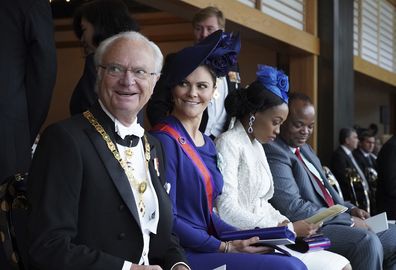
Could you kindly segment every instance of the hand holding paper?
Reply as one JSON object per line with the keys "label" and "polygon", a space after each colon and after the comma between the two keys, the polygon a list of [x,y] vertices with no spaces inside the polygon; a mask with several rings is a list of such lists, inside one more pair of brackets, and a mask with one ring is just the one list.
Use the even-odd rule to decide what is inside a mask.
{"label": "hand holding paper", "polygon": [[335,205],[334,205],[318,213],[304,220],[307,222],[317,224],[322,223],[336,216],[341,213],[345,212],[348,208],[342,205],[339,204]]}

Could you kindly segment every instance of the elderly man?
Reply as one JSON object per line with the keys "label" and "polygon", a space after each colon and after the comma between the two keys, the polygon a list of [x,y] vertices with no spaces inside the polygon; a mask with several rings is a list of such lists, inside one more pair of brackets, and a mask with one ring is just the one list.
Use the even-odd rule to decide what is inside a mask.
{"label": "elderly man", "polygon": [[[226,75],[218,78],[217,80],[215,93],[203,115],[199,130],[213,139],[229,128],[228,127],[231,119],[226,112],[224,105],[224,101],[228,94],[238,88],[240,83],[239,67],[236,63]],[[225,18],[221,10],[213,6],[209,6],[198,11],[194,16],[192,20],[193,31],[195,42],[200,42],[212,33],[220,29],[225,30]],[[170,91],[165,90],[168,86],[164,76],[156,86],[152,97],[147,106],[147,114],[151,124],[154,125],[161,121],[166,116],[168,112],[172,110],[172,104],[170,95]],[[166,58],[163,73],[167,73],[167,67],[175,54],[169,54]]]}
{"label": "elderly man", "polygon": [[289,114],[285,123],[281,126],[280,137],[273,142],[264,146],[274,179],[275,192],[271,203],[292,221],[305,219],[317,213],[334,204],[341,204],[348,207],[348,211],[324,223],[321,232],[331,239],[332,247],[328,250],[341,254],[349,259],[354,269],[364,270],[383,269],[396,269],[396,227],[391,225],[387,231],[376,234],[370,230],[363,220],[369,215],[363,210],[356,208],[352,204],[344,202],[328,182],[322,169],[322,165],[310,146],[306,143],[312,133],[315,121],[315,109],[309,98],[302,94],[292,94],[289,98]]}
{"label": "elderly man", "polygon": [[67,269],[73,270],[116,269],[146,270],[157,269],[188,269],[184,255],[175,237],[171,234],[172,228],[171,203],[166,193],[163,166],[163,154],[160,144],[137,124],[136,117],[151,95],[155,84],[159,77],[163,57],[158,47],[137,32],[126,32],[112,37],[102,42],[96,51],[95,62],[98,72],[97,88],[99,101],[86,112],[50,126],[44,133],[38,146],[31,168],[28,190],[32,208],[28,226],[31,240],[29,251],[31,268],[40,270]]}

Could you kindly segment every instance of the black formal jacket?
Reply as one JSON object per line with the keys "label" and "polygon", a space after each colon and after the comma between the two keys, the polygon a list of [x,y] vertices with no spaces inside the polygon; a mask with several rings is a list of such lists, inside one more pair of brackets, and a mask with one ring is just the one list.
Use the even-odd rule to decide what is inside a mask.
{"label": "black formal jacket", "polygon": [[[146,109],[146,113],[151,125],[153,126],[159,123],[171,112],[172,108],[171,96],[171,92],[167,84],[166,75],[168,72],[169,64],[172,60],[172,57],[176,54],[168,54],[165,60],[165,62],[161,73],[163,74],[157,83],[154,89],[153,94],[150,99],[147,105]],[[232,74],[237,74],[237,81],[235,78],[231,78],[230,74],[226,75],[228,89],[228,93],[232,92],[240,87],[239,70],[237,65],[231,69]],[[208,113],[206,108],[202,117],[201,123],[199,128],[201,132],[204,132],[206,128],[208,120]],[[227,115],[227,118],[223,128],[224,131],[227,130],[231,119],[231,117]]]}
{"label": "black formal jacket", "polygon": [[69,107],[71,115],[79,114],[83,112],[93,105],[98,99],[97,94],[95,90],[96,76],[96,70],[94,62],[94,53],[90,53],[92,54],[87,55],[85,59],[85,63],[83,73],[74,90],[71,97]]}
{"label": "black formal jacket", "polygon": [[39,131],[47,116],[56,76],[56,54],[54,40],[52,15],[48,0],[0,0],[0,32],[3,38],[0,44],[0,153],[0,184],[5,178],[18,173],[27,173],[31,158],[31,147]]}
{"label": "black formal jacket", "polygon": [[387,213],[388,219],[396,220],[396,137],[394,134],[382,147],[377,157],[378,179],[377,202],[377,207],[379,212],[386,211]]}
{"label": "black formal jacket", "polygon": [[[376,160],[372,155],[370,155],[367,159],[359,148],[358,148],[353,151],[353,155],[357,163],[363,171],[364,173],[365,171],[365,169],[371,167],[377,171]],[[372,165],[370,165],[370,163],[368,160],[368,158],[371,160]]]}
{"label": "black formal jacket", "polygon": [[336,178],[339,183],[345,200],[349,200],[353,199],[351,197],[349,181],[346,176],[346,169],[349,168],[355,168],[350,158],[341,147],[340,145],[333,153],[330,163],[330,168],[332,172]]}
{"label": "black formal jacket", "polygon": [[[99,133],[82,115],[77,115],[69,119],[53,125],[46,129],[39,144],[31,167],[28,192],[32,208],[28,224],[30,240],[29,253],[30,264],[34,269],[47,270],[61,269],[80,270],[91,270],[108,269],[121,270],[124,260],[138,263],[144,245],[134,196],[127,178],[122,168]],[[172,233],[173,217],[171,210],[171,202],[164,188],[165,180],[164,163],[162,147],[156,139],[146,133],[151,149],[151,159],[149,163],[149,170],[159,203],[159,221],[157,235],[151,235],[149,258],[151,264],[158,264],[165,269],[170,269],[175,262],[187,262],[176,238]],[[97,102],[91,110],[95,117],[114,141],[114,124]],[[159,160],[159,177],[154,163]]]}

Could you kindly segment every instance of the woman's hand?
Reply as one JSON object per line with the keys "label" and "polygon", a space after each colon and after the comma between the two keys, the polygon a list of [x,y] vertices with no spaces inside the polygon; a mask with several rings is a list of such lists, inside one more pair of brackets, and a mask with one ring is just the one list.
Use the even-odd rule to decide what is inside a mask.
{"label": "woman's hand", "polygon": [[291,221],[285,220],[280,223],[278,223],[278,226],[287,226],[288,222],[289,224],[290,222]]}
{"label": "woman's hand", "polygon": [[261,246],[253,246],[253,245],[258,243],[259,239],[259,237],[252,237],[252,238],[244,240],[237,240],[229,241],[228,253],[267,253],[274,252],[274,249],[269,247]]}
{"label": "woman's hand", "polygon": [[309,223],[304,220],[300,220],[300,221],[293,222],[294,231],[298,237],[307,237],[312,235],[315,234],[320,227],[320,225],[312,224],[314,223]]}

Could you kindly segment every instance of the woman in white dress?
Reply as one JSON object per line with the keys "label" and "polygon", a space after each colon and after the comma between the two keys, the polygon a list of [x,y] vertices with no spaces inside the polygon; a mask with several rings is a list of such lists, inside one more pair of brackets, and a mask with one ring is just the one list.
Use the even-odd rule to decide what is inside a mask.
{"label": "woman in white dress", "polygon": [[[274,140],[279,132],[279,127],[287,117],[288,111],[287,100],[288,78],[284,73],[269,66],[260,65],[257,74],[257,80],[245,89],[239,90],[229,94],[225,102],[227,113],[236,118],[235,125],[229,130],[218,137],[216,141],[216,145],[219,155],[218,166],[224,177],[224,185],[223,190],[217,201],[217,210],[221,218],[230,224],[241,229],[247,229],[288,225],[299,237],[305,237],[314,234],[319,229],[318,225],[308,223],[303,220],[297,221],[292,223],[269,203],[274,193],[273,179],[262,144]],[[347,259],[341,255],[324,250],[305,253],[301,253],[285,248],[294,256],[303,261],[310,270],[341,270],[352,269]]]}

